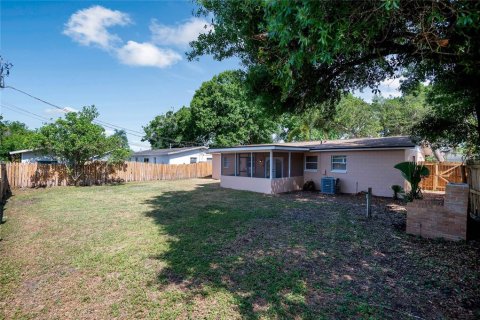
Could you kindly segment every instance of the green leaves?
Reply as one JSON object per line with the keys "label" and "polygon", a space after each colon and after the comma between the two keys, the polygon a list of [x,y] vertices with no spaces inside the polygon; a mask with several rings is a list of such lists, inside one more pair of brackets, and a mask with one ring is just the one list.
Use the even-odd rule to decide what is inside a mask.
{"label": "green leaves", "polygon": [[[478,90],[480,83],[480,2],[467,0],[450,1],[382,0],[346,1],[342,0],[316,1],[305,0],[285,1],[199,0],[201,14],[213,16],[214,31],[192,43],[192,48],[188,55],[190,60],[209,53],[219,60],[235,56],[242,61],[247,72],[247,78],[258,80],[249,83],[252,93],[269,108],[279,111],[298,112],[306,108],[327,102],[332,103],[338,101],[343,93],[365,88],[376,90],[383,80],[401,74],[408,79],[407,83],[418,83],[428,80],[432,83],[455,82],[452,86],[443,85],[443,91],[454,96],[462,96],[463,106],[470,111],[468,121],[464,121],[462,109],[458,108],[459,118],[443,117],[425,118],[432,123],[427,131],[419,130],[421,134],[434,142],[438,136],[425,134],[432,128],[442,129],[437,124],[451,122],[442,132],[442,142],[457,143],[461,135],[468,137],[462,141],[480,145],[480,96]],[[470,119],[477,117],[473,127]]]}
{"label": "green leaves", "polygon": [[106,136],[105,131],[103,127],[92,122],[99,116],[96,108],[93,106],[88,106],[83,108],[81,112],[70,112],[66,114],[64,118],[59,118],[53,123],[45,125],[39,129],[35,147],[45,153],[59,158],[66,164],[71,177],[76,184],[83,173],[82,168],[85,163],[112,154],[111,161],[116,162],[124,161],[130,154],[130,150],[128,148],[122,133],[117,133],[109,137]]}
{"label": "green leaves", "polygon": [[171,111],[158,116],[145,127],[145,140],[149,141],[154,148],[163,148],[171,146],[182,146],[196,144],[219,146],[230,146],[244,144],[271,142],[272,136],[276,128],[276,124],[271,117],[247,91],[245,75],[239,71],[226,71],[203,83],[195,93],[189,107],[184,107],[175,112]]}
{"label": "green leaves", "polygon": [[33,146],[33,142],[35,138],[35,133],[33,130],[29,130],[25,124],[18,121],[3,121],[0,115],[0,161],[5,161],[10,159],[9,152],[17,150],[29,149]]}
{"label": "green leaves", "polygon": [[422,178],[427,176],[430,174],[428,168],[422,165],[417,164],[414,162],[401,162],[393,167],[400,170],[403,177],[410,183],[411,189],[407,194],[409,200],[417,199],[421,198],[421,190],[419,186]]}

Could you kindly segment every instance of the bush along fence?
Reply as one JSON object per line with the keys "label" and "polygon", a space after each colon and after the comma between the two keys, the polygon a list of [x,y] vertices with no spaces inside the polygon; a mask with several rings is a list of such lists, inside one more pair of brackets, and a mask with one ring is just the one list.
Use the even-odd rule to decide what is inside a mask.
{"label": "bush along fence", "polygon": [[[193,164],[181,164],[177,165],[169,164],[156,164],[136,162],[126,162],[122,164],[115,165],[102,162],[94,162],[84,166],[84,172],[79,184],[84,186],[137,181],[168,180],[173,180],[208,177],[212,175],[212,166],[211,162],[205,162]],[[73,181],[69,177],[65,165],[59,164],[19,163],[9,163],[3,164],[6,174],[6,179],[10,189],[24,188],[47,187],[73,185]]]}

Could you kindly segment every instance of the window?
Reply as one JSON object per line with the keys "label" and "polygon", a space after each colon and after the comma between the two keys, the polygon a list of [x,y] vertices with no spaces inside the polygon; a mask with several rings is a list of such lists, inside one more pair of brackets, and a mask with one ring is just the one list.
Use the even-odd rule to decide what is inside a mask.
{"label": "window", "polygon": [[305,170],[310,171],[316,171],[318,168],[318,157],[316,156],[306,156],[305,159]]}
{"label": "window", "polygon": [[190,157],[190,164],[198,163],[197,162],[197,157]]}
{"label": "window", "polygon": [[144,158],[144,163],[148,163],[149,162],[149,158]]}
{"label": "window", "polygon": [[135,161],[138,162],[138,157],[135,157]]}
{"label": "window", "polygon": [[347,169],[346,164],[347,166],[347,161],[346,156],[342,155],[340,156],[332,156],[331,159],[331,171],[334,172],[338,172],[345,173]]}
{"label": "window", "polygon": [[155,156],[154,159],[154,163],[157,163],[156,158]]}
{"label": "window", "polygon": [[230,159],[224,155],[223,158],[223,168],[229,168],[230,164]]}

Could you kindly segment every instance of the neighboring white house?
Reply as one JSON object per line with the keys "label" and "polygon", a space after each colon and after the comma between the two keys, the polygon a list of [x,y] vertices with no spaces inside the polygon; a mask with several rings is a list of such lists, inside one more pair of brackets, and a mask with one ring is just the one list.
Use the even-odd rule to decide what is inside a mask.
{"label": "neighboring white house", "polygon": [[[49,164],[62,163],[62,160],[50,155],[44,155],[41,151],[32,149],[27,149],[23,150],[19,150],[8,152],[14,160],[23,163],[40,163]],[[95,157],[91,160],[102,161],[107,161],[110,156],[110,152],[101,157]]]}
{"label": "neighboring white house", "polygon": [[55,158],[51,156],[42,154],[40,151],[31,149],[24,149],[26,150],[22,150],[12,151],[8,153],[14,158],[18,158],[19,162],[24,163],[59,163],[58,159]]}
{"label": "neighboring white house", "polygon": [[212,160],[212,155],[206,153],[208,147],[187,147],[183,148],[157,149],[136,152],[132,155],[130,159],[131,161],[151,163],[166,164],[186,164],[210,161]]}

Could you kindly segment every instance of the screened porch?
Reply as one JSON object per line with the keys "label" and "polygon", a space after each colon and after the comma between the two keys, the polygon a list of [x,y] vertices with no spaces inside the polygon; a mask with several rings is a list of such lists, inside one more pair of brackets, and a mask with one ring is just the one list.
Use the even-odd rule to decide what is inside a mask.
{"label": "screened porch", "polygon": [[272,179],[303,176],[303,161],[304,157],[303,153],[295,152],[242,152],[238,153],[221,153],[221,176],[229,176]]}

